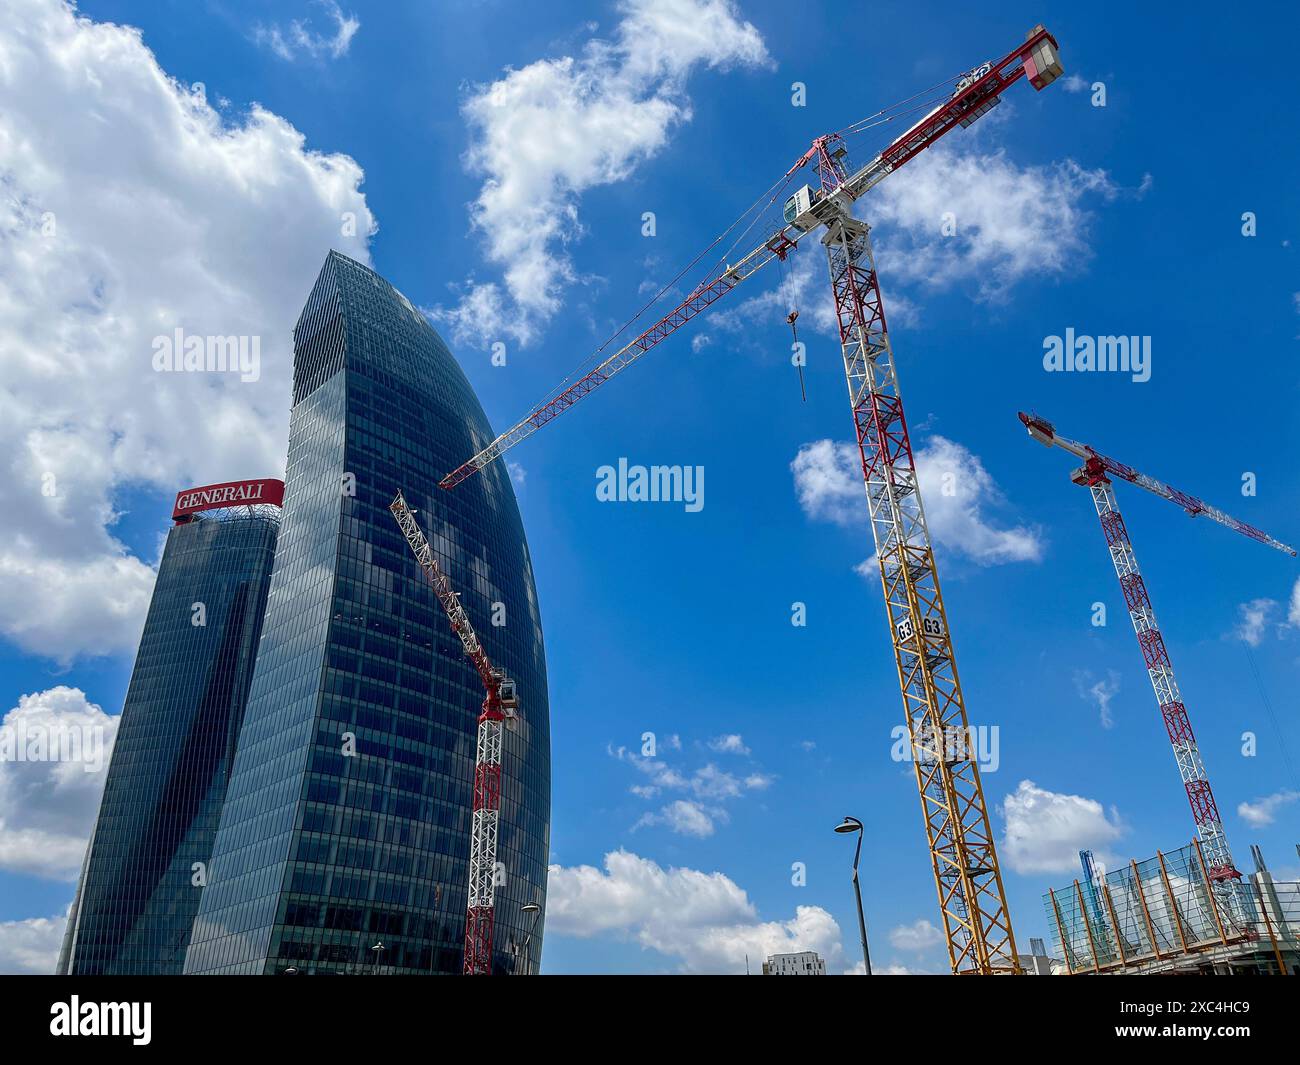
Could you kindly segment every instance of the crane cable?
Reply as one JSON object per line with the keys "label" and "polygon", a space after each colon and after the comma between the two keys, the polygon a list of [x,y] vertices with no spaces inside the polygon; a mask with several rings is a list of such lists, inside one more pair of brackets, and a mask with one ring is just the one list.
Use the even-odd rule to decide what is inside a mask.
{"label": "crane cable", "polygon": [[905,105],[950,84],[966,74],[964,70],[951,75],[928,87],[875,113],[857,121],[838,131],[838,135],[845,136],[865,130],[892,120],[926,105],[922,104],[897,114],[890,114]]}
{"label": "crane cable", "polygon": [[787,291],[789,304],[791,308],[785,319],[792,329],[792,348],[795,358],[795,363],[799,378],[802,402],[806,403],[806,392],[803,368],[803,353],[799,349],[799,343],[796,324],[799,314],[794,298],[793,270],[781,255],[781,288]]}

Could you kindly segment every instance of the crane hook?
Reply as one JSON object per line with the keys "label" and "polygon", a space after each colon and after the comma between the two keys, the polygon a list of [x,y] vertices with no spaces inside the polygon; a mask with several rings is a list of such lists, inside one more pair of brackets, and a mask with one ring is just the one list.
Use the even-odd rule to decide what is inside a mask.
{"label": "crane hook", "polygon": [[[806,392],[803,371],[802,353],[796,351],[797,360],[796,365],[799,377],[802,402],[806,402]],[[786,321],[791,326],[794,345],[798,346],[798,340],[796,322],[799,316],[799,311],[793,308],[787,316]]]}

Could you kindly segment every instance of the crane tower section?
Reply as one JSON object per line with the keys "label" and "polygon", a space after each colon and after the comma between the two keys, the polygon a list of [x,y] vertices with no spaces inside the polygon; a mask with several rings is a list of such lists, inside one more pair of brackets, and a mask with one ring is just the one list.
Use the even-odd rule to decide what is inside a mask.
{"label": "crane tower section", "polygon": [[998,860],[973,746],[927,525],[867,225],[840,208],[827,220],[826,245],[844,365],[891,637],[950,960],[954,973],[995,974],[1020,972]]}
{"label": "crane tower section", "polygon": [[400,490],[389,507],[466,653],[478,673],[486,693],[477,725],[471,824],[471,837],[463,969],[465,975],[491,974],[492,962],[502,766],[502,724],[517,717],[518,697],[515,683],[490,662],[454,589],[439,563]]}
{"label": "crane tower section", "polygon": [[1072,476],[1073,482],[1089,488],[1121,588],[1194,817],[1212,882],[1239,879],[1208,777],[1160,628],[1109,478],[1096,460],[1092,460]]}

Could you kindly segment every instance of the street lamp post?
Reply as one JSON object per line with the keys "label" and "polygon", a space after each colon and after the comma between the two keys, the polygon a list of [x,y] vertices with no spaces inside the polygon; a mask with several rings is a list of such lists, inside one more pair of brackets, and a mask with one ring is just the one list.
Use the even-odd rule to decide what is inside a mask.
{"label": "street lamp post", "polygon": [[540,905],[533,903],[522,906],[522,912],[532,916],[523,946],[525,958],[524,969],[524,975],[532,975],[531,946],[531,941],[540,912]]}
{"label": "street lamp post", "polygon": [[373,974],[378,974],[380,966],[380,957],[385,948],[382,942],[377,942],[370,949],[375,952],[375,960]]}
{"label": "street lamp post", "polygon": [[854,856],[852,879],[855,895],[866,976],[872,974],[865,921],[859,879],[859,863],[863,834],[863,823],[856,818],[845,816],[844,821],[833,830],[839,833],[856,833],[858,837]]}

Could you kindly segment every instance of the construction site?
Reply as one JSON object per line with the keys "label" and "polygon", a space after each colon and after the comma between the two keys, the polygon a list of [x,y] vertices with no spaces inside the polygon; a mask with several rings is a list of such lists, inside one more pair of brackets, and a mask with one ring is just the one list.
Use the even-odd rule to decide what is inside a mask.
{"label": "construction site", "polygon": [[[816,243],[824,247],[849,400],[902,707],[914,751],[915,778],[947,955],[953,974],[1018,975],[1027,971],[1058,974],[1300,974],[1300,883],[1274,883],[1257,848],[1254,874],[1245,877],[1235,862],[1198,744],[1114,490],[1125,481],[1257,543],[1295,557],[1294,549],[1207,503],[1059,433],[1037,414],[1018,414],[1032,439],[1082,462],[1069,479],[1090,494],[1168,738],[1196,837],[1190,844],[1103,873],[1085,851],[1081,878],[1044,896],[1044,912],[1057,958],[1043,966],[1038,940],[1033,956],[1019,954],[979,768],[967,751],[946,745],[941,737],[969,734],[969,723],[923,502],[870,236],[868,193],[922,152],[990,112],[1017,81],[1042,92],[1063,74],[1057,40],[1040,24],[1008,52],[813,142],[752,206],[709,244],[610,338],[572,380],[443,479],[440,487],[451,491],[617,376],[770,263],[782,267],[799,246]],[[500,769],[500,727],[514,712],[509,680],[492,669],[400,495],[392,509],[486,686],[474,796],[473,876],[466,928],[465,972],[482,972],[491,932],[492,882]],[[646,326],[642,321],[685,275],[716,254],[718,259],[686,296]],[[852,163],[852,145],[868,132],[906,127],[863,164]],[[786,319],[797,342],[799,308],[791,305]],[[769,235],[751,244],[753,230]]]}
{"label": "construction site", "polygon": [[1229,881],[1229,887],[1211,877],[1200,838],[1183,847],[1102,874],[1088,851],[1080,853],[1083,877],[1064,889],[1051,889],[1043,900],[1062,975],[1135,975],[1300,975],[1300,883],[1274,881],[1257,846],[1252,848],[1255,870],[1251,876]]}

